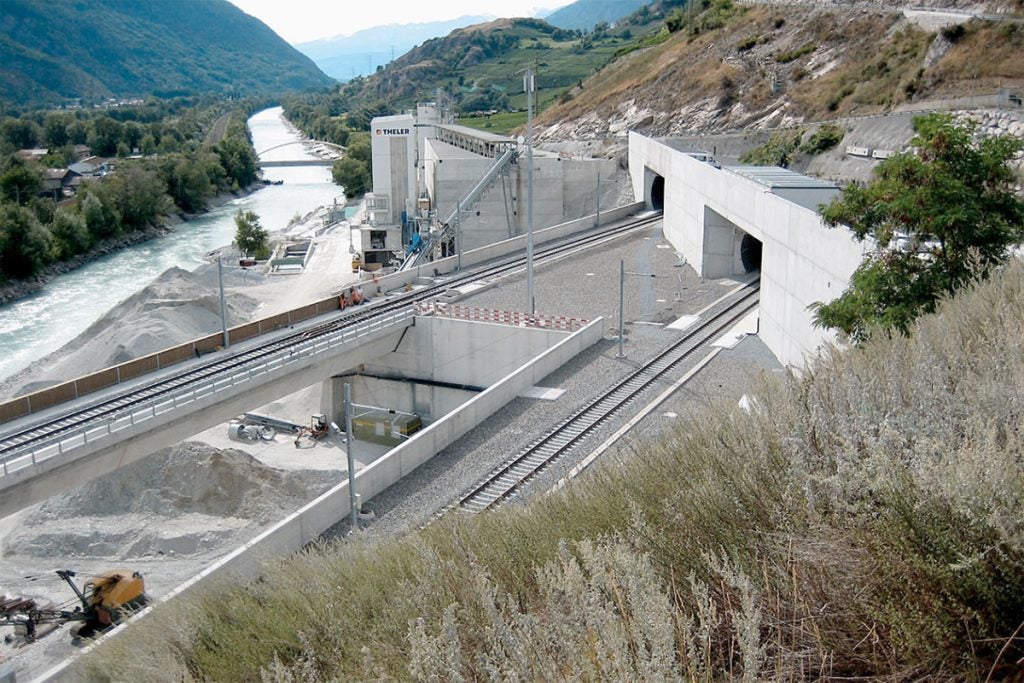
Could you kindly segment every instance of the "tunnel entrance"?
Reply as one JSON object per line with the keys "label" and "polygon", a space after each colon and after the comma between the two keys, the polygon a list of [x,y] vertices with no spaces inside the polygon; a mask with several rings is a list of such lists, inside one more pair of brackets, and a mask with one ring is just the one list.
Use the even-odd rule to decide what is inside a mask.
{"label": "tunnel entrance", "polygon": [[656,211],[664,211],[664,178],[658,175],[653,178],[650,191],[650,200],[651,208]]}
{"label": "tunnel entrance", "polygon": [[761,268],[762,254],[762,244],[760,241],[748,234],[744,234],[740,244],[740,258],[741,264],[745,273],[749,273]]}

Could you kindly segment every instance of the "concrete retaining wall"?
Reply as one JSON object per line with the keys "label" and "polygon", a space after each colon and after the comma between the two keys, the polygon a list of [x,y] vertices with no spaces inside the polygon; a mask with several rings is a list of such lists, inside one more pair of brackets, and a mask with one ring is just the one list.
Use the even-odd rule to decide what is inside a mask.
{"label": "concrete retaining wall", "polygon": [[[603,337],[604,318],[597,319],[514,371],[451,413],[420,432],[415,436],[356,474],[356,487],[363,500],[369,500],[411,472],[532,386]],[[251,580],[259,575],[266,560],[295,552],[316,539],[324,532],[350,513],[347,479],[268,529],[160,599],[158,604],[188,593],[208,579],[238,577]],[[41,681],[79,681],[71,660],[40,676]],[[117,637],[125,631],[122,625],[103,637],[100,642]],[[83,655],[97,646],[93,645],[83,649]]]}

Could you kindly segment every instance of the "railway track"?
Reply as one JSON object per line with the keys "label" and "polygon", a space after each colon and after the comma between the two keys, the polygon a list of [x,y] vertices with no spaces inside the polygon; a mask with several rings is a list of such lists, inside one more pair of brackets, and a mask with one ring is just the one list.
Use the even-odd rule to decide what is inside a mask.
{"label": "railway track", "polygon": [[[525,256],[505,258],[453,276],[440,283],[396,296],[390,300],[342,313],[333,319],[243,350],[146,382],[126,385],[124,390],[112,396],[108,394],[89,404],[74,403],[72,409],[29,426],[20,425],[7,430],[0,429],[0,465],[42,446],[78,432],[99,421],[113,421],[126,412],[186,391],[188,387],[229,376],[292,347],[326,338],[403,313],[411,315],[413,304],[435,298],[449,290],[472,282],[509,275],[525,266]],[[660,213],[562,241],[535,251],[535,262],[543,263],[649,226],[661,219]]]}
{"label": "railway track", "polygon": [[457,506],[461,511],[475,513],[496,507],[511,497],[536,475],[569,452],[598,428],[633,402],[637,397],[699,349],[705,347],[757,305],[759,297],[759,284],[752,284],[736,292],[708,310],[706,319],[667,349],[621,380],[505,463],[495,469],[458,502]]}

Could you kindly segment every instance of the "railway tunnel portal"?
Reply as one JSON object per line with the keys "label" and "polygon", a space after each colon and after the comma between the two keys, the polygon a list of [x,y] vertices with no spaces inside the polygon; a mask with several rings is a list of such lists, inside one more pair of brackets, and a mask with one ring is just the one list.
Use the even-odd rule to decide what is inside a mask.
{"label": "railway tunnel portal", "polygon": [[711,153],[687,148],[672,139],[657,140],[631,131],[629,138],[629,167],[635,196],[643,199],[647,209],[662,210],[665,237],[688,264],[706,279],[729,278],[760,271],[761,293],[759,320],[760,337],[782,363],[801,368],[822,342],[831,339],[831,333],[816,327],[811,307],[818,302],[829,302],[843,291],[863,257],[865,246],[855,242],[848,230],[829,228],[816,210],[841,192],[835,184],[776,167],[741,166],[721,167]]}

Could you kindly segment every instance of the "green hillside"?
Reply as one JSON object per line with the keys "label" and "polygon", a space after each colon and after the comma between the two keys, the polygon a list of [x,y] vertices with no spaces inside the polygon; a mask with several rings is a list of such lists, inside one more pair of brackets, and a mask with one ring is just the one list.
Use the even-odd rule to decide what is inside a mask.
{"label": "green hillside", "polygon": [[243,95],[305,89],[329,85],[333,81],[265,25],[224,0],[191,0],[187,2],[156,0],[81,0],[50,2],[43,0],[3,0],[0,10],[0,102],[15,105],[58,103],[79,97],[88,102],[107,98],[153,95],[164,97],[209,93]]}
{"label": "green hillside", "polygon": [[525,108],[521,71],[529,66],[537,69],[541,103],[550,101],[567,88],[576,85],[609,62],[617,50],[630,42],[628,38],[618,33],[605,31],[586,33],[560,29],[538,19],[501,19],[487,23],[456,30],[447,36],[425,42],[368,79],[356,79],[342,90],[342,97],[353,104],[376,100],[386,102],[389,109],[398,111],[415,103],[418,99],[433,98],[437,89],[442,89],[454,102],[458,111],[466,112]]}

